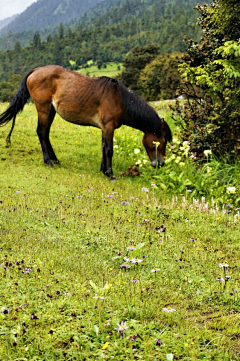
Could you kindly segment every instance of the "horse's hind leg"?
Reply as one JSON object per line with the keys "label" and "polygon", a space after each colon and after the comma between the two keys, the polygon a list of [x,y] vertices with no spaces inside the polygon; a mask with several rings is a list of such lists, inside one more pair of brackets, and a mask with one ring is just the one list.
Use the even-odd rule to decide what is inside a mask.
{"label": "horse's hind leg", "polygon": [[37,132],[42,149],[43,153],[44,161],[47,165],[52,166],[52,164],[51,160],[55,161],[53,162],[58,162],[58,160],[54,152],[50,142],[49,137],[50,128],[56,113],[55,110],[52,105],[43,107],[42,106],[39,110],[37,106],[38,114],[38,123]]}
{"label": "horse's hind leg", "polygon": [[54,119],[56,112],[52,104],[50,111],[49,118],[49,125],[47,138],[48,142],[48,150],[50,158],[54,163],[60,163],[56,156],[49,139],[50,128]]}

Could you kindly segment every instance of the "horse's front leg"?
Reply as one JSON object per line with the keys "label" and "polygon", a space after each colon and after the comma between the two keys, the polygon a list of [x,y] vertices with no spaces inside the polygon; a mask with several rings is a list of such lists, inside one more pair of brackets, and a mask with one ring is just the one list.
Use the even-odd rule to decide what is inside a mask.
{"label": "horse's front leg", "polygon": [[100,171],[102,171],[105,175],[107,168],[106,156],[105,147],[105,138],[103,132],[102,133],[102,156],[101,167]]}
{"label": "horse's front leg", "polygon": [[111,179],[115,179],[113,175],[112,167],[113,147],[113,143],[114,127],[110,125],[109,125],[105,131],[103,131],[102,140],[102,156],[101,171],[105,174]]}

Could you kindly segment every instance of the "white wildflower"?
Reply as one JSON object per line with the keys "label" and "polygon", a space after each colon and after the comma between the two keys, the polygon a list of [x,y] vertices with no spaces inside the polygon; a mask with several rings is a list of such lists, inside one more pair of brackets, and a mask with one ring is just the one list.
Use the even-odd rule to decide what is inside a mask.
{"label": "white wildflower", "polygon": [[166,307],[161,309],[165,312],[174,312],[177,310],[175,309],[170,307]]}
{"label": "white wildflower", "polygon": [[236,193],[236,187],[232,187],[230,186],[226,188],[226,192],[229,194],[233,194]]}
{"label": "white wildflower", "polygon": [[204,152],[203,152],[206,157],[207,157],[212,154],[212,152],[209,148],[209,150],[204,150]]}

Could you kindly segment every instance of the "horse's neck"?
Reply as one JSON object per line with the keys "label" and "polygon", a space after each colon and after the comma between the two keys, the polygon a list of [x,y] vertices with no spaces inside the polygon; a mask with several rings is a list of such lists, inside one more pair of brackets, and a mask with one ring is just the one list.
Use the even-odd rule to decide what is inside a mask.
{"label": "horse's neck", "polygon": [[134,120],[128,116],[125,116],[123,122],[122,121],[123,125],[125,125],[135,129],[142,131],[144,133],[147,131],[144,129],[143,128],[141,124],[140,124],[135,120]]}

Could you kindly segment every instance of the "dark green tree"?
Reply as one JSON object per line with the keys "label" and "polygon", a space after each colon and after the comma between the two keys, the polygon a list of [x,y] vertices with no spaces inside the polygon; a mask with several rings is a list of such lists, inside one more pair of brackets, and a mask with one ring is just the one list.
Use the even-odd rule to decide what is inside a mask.
{"label": "dark green tree", "polygon": [[21,82],[22,76],[20,75],[12,75],[8,80],[1,83],[0,92],[0,99],[4,102],[10,102],[14,96],[19,86],[20,80]]}
{"label": "dark green tree", "polygon": [[47,42],[50,43],[53,41],[53,38],[51,34],[50,33],[47,37]]}
{"label": "dark green tree", "polygon": [[142,95],[148,100],[170,99],[176,97],[176,90],[180,85],[181,78],[178,69],[179,62],[183,54],[179,53],[174,53],[172,54],[158,55],[152,62],[146,65],[146,66],[140,73],[139,85],[141,86],[142,90]]}
{"label": "dark green tree", "polygon": [[58,32],[59,38],[59,39],[63,39],[64,35],[64,27],[62,21],[59,26]]}
{"label": "dark green tree", "polygon": [[138,91],[142,88],[139,83],[140,71],[145,68],[145,66],[158,56],[160,51],[160,47],[156,44],[152,44],[144,46],[138,46],[132,49],[131,53],[124,59],[123,64],[125,68],[121,74],[121,79],[126,86],[131,88],[133,90]]}
{"label": "dark green tree", "polygon": [[21,52],[22,48],[22,47],[19,41],[16,41],[14,49],[14,52],[19,53]]}
{"label": "dark green tree", "polygon": [[240,22],[238,14],[240,13],[240,2],[231,0],[215,0],[209,5],[197,5],[196,9],[199,13],[199,23],[203,31],[203,35],[199,42],[195,42],[191,39],[186,41],[187,45],[187,51],[180,68],[182,83],[178,92],[185,95],[186,99],[183,108],[178,101],[174,109],[175,119],[178,114],[178,119],[183,127],[183,139],[190,141],[190,148],[193,156],[200,158],[204,156],[204,150],[211,149],[213,153],[233,161],[240,152],[240,44],[239,40],[240,36]]}
{"label": "dark green tree", "polygon": [[61,45],[59,39],[59,38],[56,33],[53,39],[53,53],[52,55],[53,63],[57,65],[63,65],[63,59]]}
{"label": "dark green tree", "polygon": [[70,38],[68,39],[72,38],[73,33],[72,32],[71,28],[67,28],[66,35],[66,37]]}
{"label": "dark green tree", "polygon": [[38,49],[41,50],[41,37],[39,33],[37,31],[34,35],[33,40],[33,46]]}

